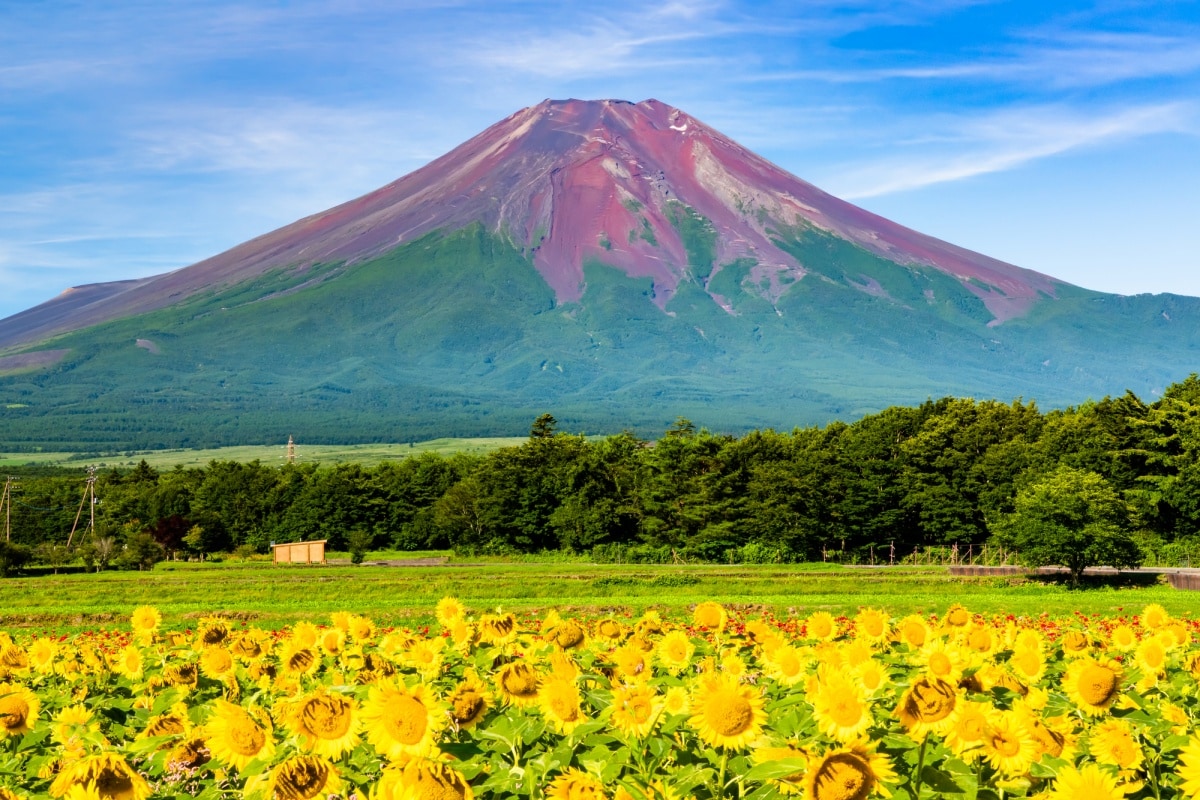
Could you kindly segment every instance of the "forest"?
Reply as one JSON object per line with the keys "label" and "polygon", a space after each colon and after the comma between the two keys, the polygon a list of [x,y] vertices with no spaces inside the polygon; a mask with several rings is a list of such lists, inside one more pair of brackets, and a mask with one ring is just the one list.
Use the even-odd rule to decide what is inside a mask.
{"label": "forest", "polygon": [[963,559],[990,548],[1022,555],[1026,563],[1060,563],[1063,550],[1088,549],[1090,563],[1200,565],[1200,377],[1192,375],[1149,404],[1131,393],[1043,414],[1034,403],[944,398],[909,407],[895,406],[856,421],[784,431],[760,430],[738,437],[710,432],[682,418],[653,442],[627,432],[598,439],[560,432],[550,413],[535,420],[525,443],[481,455],[422,455],[373,466],[212,462],[202,468],[100,470],[95,477],[95,528],[80,535],[91,516],[81,500],[86,478],[82,470],[19,470],[7,512],[8,540],[0,543],[0,569],[7,572],[27,562],[61,565],[81,558],[91,566],[147,566],[157,557],[211,558],[230,553],[266,552],[271,543],[325,538],[331,551],[448,549],[472,555],[569,551],[601,561],[664,562],[673,560],[752,563],[815,561],[884,563],[941,547]]}

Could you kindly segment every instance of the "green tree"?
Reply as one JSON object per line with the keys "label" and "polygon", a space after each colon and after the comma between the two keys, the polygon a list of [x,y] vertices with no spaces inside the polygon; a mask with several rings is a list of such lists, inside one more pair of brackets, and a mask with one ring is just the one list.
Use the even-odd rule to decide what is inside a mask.
{"label": "green tree", "polygon": [[1022,563],[1032,567],[1054,565],[1064,566],[1070,571],[1072,583],[1077,585],[1086,567],[1103,565],[1122,568],[1139,566],[1141,559],[1140,550],[1128,531],[1129,511],[1124,501],[1101,475],[1061,465],[1044,479],[1029,486],[1017,495],[1013,512],[1000,519],[995,527],[998,542],[1016,550]]}

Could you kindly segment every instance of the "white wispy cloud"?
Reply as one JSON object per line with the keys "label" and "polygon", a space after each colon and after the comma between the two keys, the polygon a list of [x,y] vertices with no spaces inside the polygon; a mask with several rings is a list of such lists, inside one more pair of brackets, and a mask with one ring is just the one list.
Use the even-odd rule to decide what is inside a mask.
{"label": "white wispy cloud", "polygon": [[1098,114],[1088,114],[1057,106],[1005,110],[971,118],[934,121],[932,134],[913,138],[906,145],[921,152],[908,156],[861,163],[830,181],[830,189],[845,199],[864,199],[1016,168],[1030,162],[1084,148],[1138,137],[1164,133],[1197,133],[1195,104],[1180,102],[1139,106]]}
{"label": "white wispy cloud", "polygon": [[[845,53],[845,64],[838,66],[746,73],[741,80],[752,83],[817,81],[838,84],[866,84],[892,80],[935,81],[973,81],[999,83],[1035,84],[1041,89],[1066,89],[1099,86],[1161,77],[1190,75],[1200,70],[1200,35],[1180,36],[1148,34],[1140,32],[1084,32],[1051,35],[1039,33],[996,48],[1000,52],[980,53],[967,60],[947,60],[944,55],[929,56],[926,63],[910,63],[893,66],[866,66],[855,62],[860,59],[879,60],[879,54]],[[895,54],[896,60],[912,62],[916,57],[912,54]]]}

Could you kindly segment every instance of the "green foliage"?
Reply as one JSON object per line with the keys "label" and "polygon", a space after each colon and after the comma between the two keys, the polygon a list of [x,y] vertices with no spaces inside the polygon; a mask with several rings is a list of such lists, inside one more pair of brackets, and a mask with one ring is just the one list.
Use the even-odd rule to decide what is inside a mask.
{"label": "green foliage", "polygon": [[669,201],[666,205],[667,216],[679,234],[688,257],[688,267],[695,279],[702,284],[706,282],[715,262],[716,254],[717,235],[711,221],[692,208],[677,201]]}
{"label": "green foliage", "polygon": [[1077,584],[1086,568],[1094,566],[1135,567],[1141,563],[1141,552],[1127,530],[1129,508],[1102,476],[1061,465],[1054,472],[1017,494],[1014,511],[998,524],[998,540],[1018,551],[1023,563],[1032,566],[1059,565],[1069,568],[1073,583]]}
{"label": "green foliage", "polygon": [[[602,438],[561,433],[556,415],[541,413],[520,443],[481,454],[442,456],[431,453],[377,464],[271,464],[214,460],[204,467],[107,469],[96,476],[96,528],[75,553],[65,550],[86,486],[83,470],[21,472],[11,518],[13,542],[34,549],[51,570],[123,560],[99,550],[102,541],[118,546],[148,536],[170,554],[204,558],[218,552],[266,553],[268,543],[325,539],[330,551],[360,552],[388,544],[406,552],[441,548],[474,555],[588,554],[600,563],[787,563],[835,558],[848,563],[877,563],[889,559],[974,558],[992,538],[1030,563],[1064,563],[1077,573],[1089,563],[1135,564],[1134,529],[1154,565],[1192,563],[1197,515],[1193,486],[1200,440],[1185,384],[1149,406],[1132,394],[1044,415],[1032,404],[945,398],[911,407],[893,407],[855,422],[777,432],[766,428],[738,437],[708,430],[681,416],[653,442],[629,432]],[[616,297],[630,288],[618,280],[608,287]]]}
{"label": "green foliage", "polygon": [[375,537],[371,532],[363,528],[356,528],[347,534],[345,540],[349,551],[351,555],[351,563],[360,565],[363,561],[367,552],[372,549]]}
{"label": "green foliage", "polygon": [[120,565],[141,570],[149,570],[164,559],[166,555],[162,546],[148,532],[140,531],[129,536],[117,560]]}
{"label": "green foliage", "polygon": [[33,552],[28,546],[8,541],[0,541],[0,577],[8,577],[16,572],[33,558]]}

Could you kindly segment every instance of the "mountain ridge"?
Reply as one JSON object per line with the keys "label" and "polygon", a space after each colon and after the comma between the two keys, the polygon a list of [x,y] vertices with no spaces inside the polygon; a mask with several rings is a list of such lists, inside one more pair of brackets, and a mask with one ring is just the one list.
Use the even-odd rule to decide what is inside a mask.
{"label": "mountain ridge", "polygon": [[424,167],[357,199],[284,226],[196,264],[151,278],[82,287],[0,322],[0,413],[8,445],[113,449],[231,444],[301,436],[309,442],[402,441],[417,437],[521,434],[545,410],[573,431],[658,433],[680,414],[725,432],[819,424],[948,394],[1007,400],[1022,397],[1054,408],[1129,390],[1148,398],[1194,371],[1200,351],[1200,299],[1166,295],[1123,297],[1094,292],[913,232],[820,191],[677,109],[659,101],[548,101],[514,113]]}
{"label": "mountain ridge", "polygon": [[[1059,281],[920,234],[831,196],[760,157],[682,111],[657,101],[547,101],[518,111],[421,168],[360,197],[276,229],[188,267],[137,280],[77,287],[43,304],[0,321],[0,349],[125,315],[155,310],[215,286],[232,285],[277,268],[300,268],[331,261],[360,262],[441,227],[452,230],[477,219],[527,252],[560,301],[577,301],[582,295],[582,263],[589,258],[603,260],[633,276],[653,277],[660,308],[670,299],[690,258],[665,209],[669,202],[681,202],[714,224],[714,271],[739,258],[754,258],[772,293],[779,293],[779,276],[802,278],[806,269],[773,242],[771,225],[812,224],[898,263],[932,267],[955,276],[982,298],[999,323],[1025,312],[1041,294],[1054,296]],[[984,291],[972,279],[999,291]]]}

